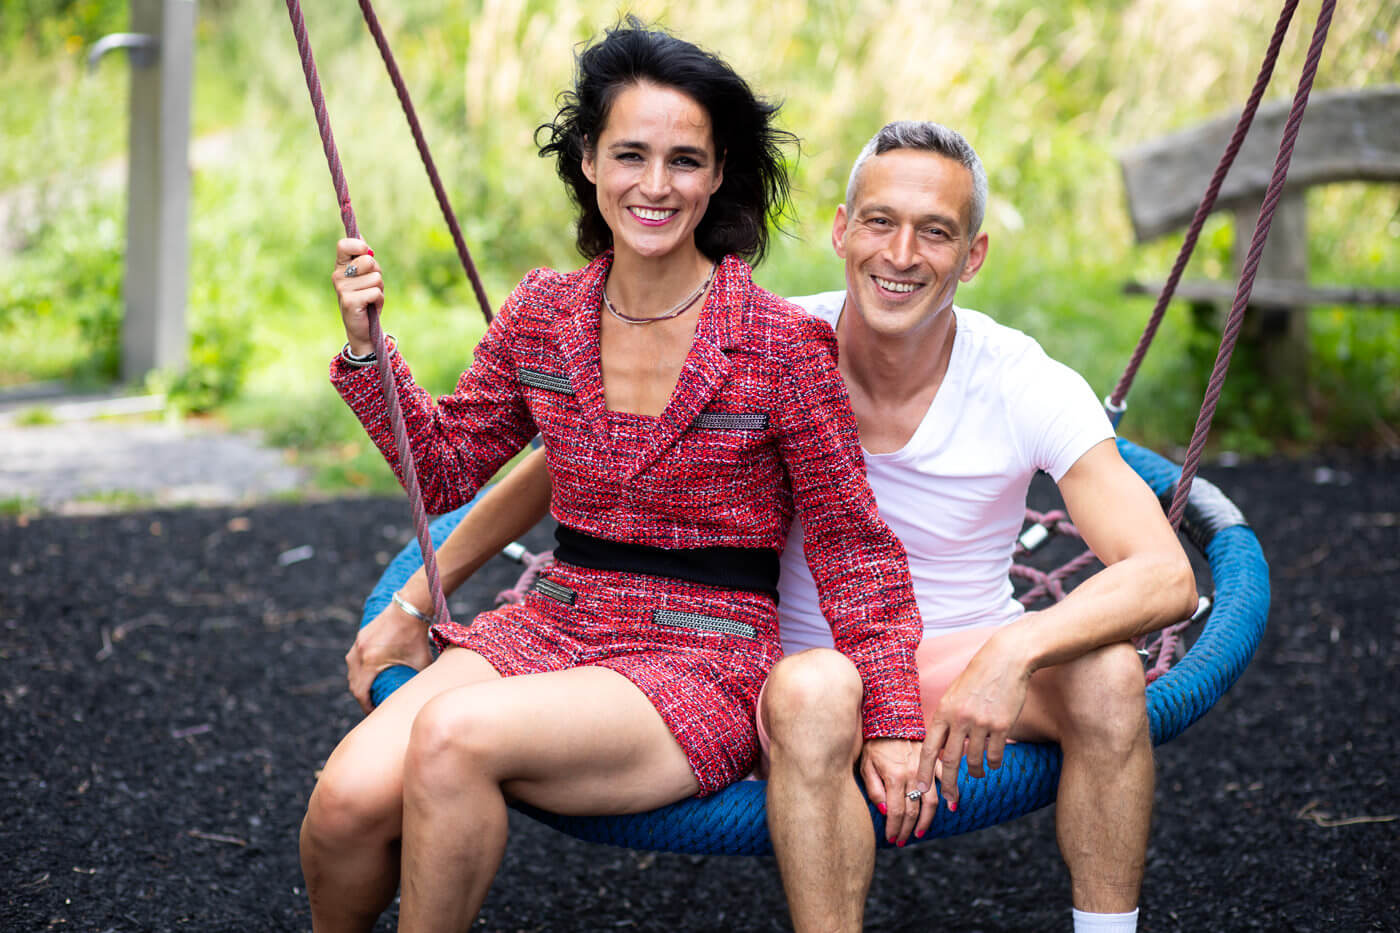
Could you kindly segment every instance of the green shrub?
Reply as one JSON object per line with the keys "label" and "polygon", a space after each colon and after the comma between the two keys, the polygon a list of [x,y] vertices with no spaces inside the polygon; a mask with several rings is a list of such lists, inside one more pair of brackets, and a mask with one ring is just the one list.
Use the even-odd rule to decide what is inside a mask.
{"label": "green shrub", "polygon": [[114,381],[120,374],[124,232],[111,205],[97,205],[65,214],[41,228],[9,273],[0,277],[0,336],[10,360],[20,360],[36,379],[64,379],[86,385]]}
{"label": "green shrub", "polygon": [[[1164,278],[1175,242],[1133,245],[1115,154],[1238,105],[1250,87],[1276,12],[1248,0],[1221,0],[1208,16],[1171,0],[1102,4],[996,0],[971,5],[945,0],[803,0],[762,6],[736,0],[696,4],[639,0],[637,12],[721,53],[762,92],[783,103],[781,122],[805,140],[792,166],[797,222],[757,274],[760,284],[787,295],[840,287],[843,272],[827,241],[853,153],[888,118],[932,118],[963,130],[982,152],[991,180],[991,259],[958,300],[1029,332],[1106,394],[1116,380],[1152,305],[1118,293],[1123,280]],[[204,0],[198,28],[195,134],[229,131],[224,155],[195,169],[190,235],[191,367],[174,392],[182,408],[218,407],[240,426],[263,426],[281,442],[333,451],[346,483],[370,470],[344,451],[358,436],[325,382],[325,361],[341,342],[327,276],[339,220],[282,4]],[[404,0],[380,11],[467,238],[496,303],[530,267],[575,265],[571,209],[550,164],[535,157],[531,136],[570,77],[576,46],[618,16],[612,0],[505,0],[457,5]],[[360,225],[391,275],[385,328],[401,337],[416,374],[435,393],[449,390],[482,327],[397,105],[354,4],[325,4],[306,12]],[[125,0],[7,0],[0,35],[17,55],[0,63],[0,81],[9,86],[5,131],[32,144],[0,148],[0,188],[97,165],[124,147],[123,68],[82,75],[79,43],[125,25]],[[80,207],[56,214],[0,275],[0,349],[15,365],[0,380],[114,375],[120,268],[119,209],[107,205],[103,232]],[[1303,412],[1272,409],[1245,354],[1233,367],[1215,443],[1258,451],[1280,443],[1363,442],[1397,435],[1400,321],[1386,312],[1313,312],[1312,400]],[[1308,200],[1313,280],[1394,287],[1400,260],[1400,195],[1395,186],[1337,187]],[[1193,327],[1185,306],[1173,306],[1138,382],[1124,431],[1158,447],[1184,443],[1190,434],[1214,352],[1212,336]],[[1396,82],[1400,6],[1339,8],[1319,76],[1318,89]],[[1233,234],[1227,219],[1213,219],[1188,276],[1226,278]],[[1308,30],[1295,27],[1283,49],[1271,98],[1286,97],[1306,51]]]}
{"label": "green shrub", "polygon": [[202,308],[191,333],[187,366],[174,378],[169,391],[170,401],[180,410],[191,413],[201,413],[210,411],[234,398],[242,386],[254,346],[249,331],[233,312],[226,308]]}

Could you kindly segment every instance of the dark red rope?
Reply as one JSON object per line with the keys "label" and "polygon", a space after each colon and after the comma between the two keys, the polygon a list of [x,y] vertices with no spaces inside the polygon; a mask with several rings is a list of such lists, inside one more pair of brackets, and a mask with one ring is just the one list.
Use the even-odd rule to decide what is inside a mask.
{"label": "dark red rope", "polygon": [[1297,6],[1297,0],[1285,1],[1254,86],[1233,133],[1198,206],[1170,274],[1159,295],[1148,324],[1110,399],[1109,408],[1120,410],[1158,329],[1196,245],[1205,221],[1214,208],[1221,187],[1246,138],[1263,95],[1271,80],[1280,49]]}
{"label": "dark red rope", "polygon": [[1173,527],[1179,526],[1191,484],[1197,470],[1217,404],[1221,393],[1273,217],[1282,194],[1293,152],[1326,39],[1335,6],[1335,0],[1323,0],[1304,66],[1281,140],[1270,184],[1266,192],[1243,269],[1205,397],[1177,485],[1169,514]]}
{"label": "dark red rope", "polygon": [[452,236],[459,258],[468,277],[485,320],[489,324],[493,317],[490,302],[469,251],[430,152],[406,86],[383,31],[369,0],[358,0],[365,21],[375,41],[394,87],[442,213]]}
{"label": "dark red rope", "polygon": [[[433,615],[440,622],[450,621],[450,616],[442,590],[426,512],[407,435],[377,306],[371,305],[366,308],[377,359],[377,365],[384,395],[388,404],[391,425],[399,453],[400,463],[413,513],[415,527],[433,600]],[[298,0],[285,0],[302,63],[307,85],[347,236],[359,239],[359,231],[350,200],[348,187],[333,136],[322,90]]]}

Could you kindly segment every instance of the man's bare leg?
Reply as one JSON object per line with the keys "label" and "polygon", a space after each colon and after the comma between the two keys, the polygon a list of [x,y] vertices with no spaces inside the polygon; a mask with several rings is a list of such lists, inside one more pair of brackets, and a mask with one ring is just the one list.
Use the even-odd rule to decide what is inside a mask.
{"label": "man's bare leg", "polygon": [[1071,877],[1074,907],[1093,913],[1126,913],[1136,909],[1145,868],[1155,777],[1141,662],[1130,645],[1107,646],[1074,662],[1045,670],[1046,703],[1056,709],[1057,735],[1063,754],[1056,813],[1057,841]]}
{"label": "man's bare leg", "polygon": [[844,656],[830,649],[814,649],[785,657],[773,667],[763,691],[758,713],[771,742],[767,797],[768,824],[794,928],[799,933],[845,933],[862,930],[864,905],[874,867],[875,837],[867,805],[854,777],[854,767],[860,752],[862,687],[856,667]]}
{"label": "man's bare leg", "polygon": [[[1154,784],[1154,768],[1145,701],[1145,683],[1141,661],[1131,645],[1124,643],[1104,647],[1058,666],[1043,669],[1032,676],[1025,705],[1010,734],[1014,740],[1059,742],[1063,755],[1056,810],[1057,841],[1071,878],[1073,905],[1080,910],[1095,913],[1129,913],[1136,908],[1145,866]],[[942,694],[996,629],[974,629],[924,639],[918,652],[924,711],[935,709]]]}

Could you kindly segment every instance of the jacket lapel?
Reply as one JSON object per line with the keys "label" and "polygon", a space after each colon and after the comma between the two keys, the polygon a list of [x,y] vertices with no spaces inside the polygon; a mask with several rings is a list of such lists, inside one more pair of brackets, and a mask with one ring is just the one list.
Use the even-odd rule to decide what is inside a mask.
{"label": "jacket lapel", "polygon": [[584,420],[600,442],[607,443],[609,436],[604,389],[601,374],[598,307],[611,260],[611,253],[605,253],[579,272],[580,278],[575,286],[567,289],[558,308],[561,313],[553,327],[553,335]]}
{"label": "jacket lapel", "polygon": [[685,433],[697,416],[722,389],[731,368],[731,361],[724,351],[736,346],[743,326],[742,317],[748,304],[749,275],[742,262],[731,256],[723,260],[702,310],[692,345],[669,403],[658,419],[656,428],[649,441],[626,468],[626,477],[632,478],[644,471]]}

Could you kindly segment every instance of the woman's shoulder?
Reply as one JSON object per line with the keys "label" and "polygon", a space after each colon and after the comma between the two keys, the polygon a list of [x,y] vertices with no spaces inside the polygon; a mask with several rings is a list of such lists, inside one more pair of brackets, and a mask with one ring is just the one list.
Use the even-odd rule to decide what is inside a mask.
{"label": "woman's shoulder", "polygon": [[527,273],[512,291],[509,300],[513,304],[519,306],[527,306],[556,296],[568,290],[567,279],[577,273],[563,273],[548,267],[538,267]]}
{"label": "woman's shoulder", "polygon": [[830,324],[800,306],[756,286],[753,321],[761,325],[754,329],[761,333],[768,354],[788,365],[816,354],[835,358],[837,348],[835,334]]}
{"label": "woman's shoulder", "polygon": [[747,321],[744,330],[747,338],[765,345],[770,351],[780,356],[789,356],[802,345],[814,341],[821,343],[834,340],[834,333],[828,323],[798,305],[754,283],[748,266],[735,257],[726,257],[735,263],[734,273],[742,276],[747,289],[745,304]]}
{"label": "woman's shoulder", "polygon": [[563,272],[547,267],[538,267],[528,272],[511,293],[502,310],[507,311],[513,316],[524,315],[531,318],[542,317],[551,319],[562,312],[570,297],[576,295],[580,290],[598,286],[600,272],[598,259],[574,271]]}

